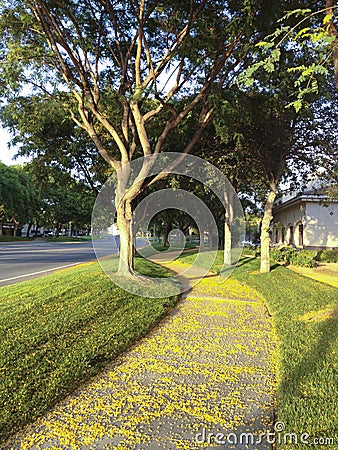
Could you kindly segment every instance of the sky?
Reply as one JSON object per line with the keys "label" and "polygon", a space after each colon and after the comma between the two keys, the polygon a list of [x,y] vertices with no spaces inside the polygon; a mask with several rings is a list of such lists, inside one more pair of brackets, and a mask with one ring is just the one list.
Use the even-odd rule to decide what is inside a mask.
{"label": "sky", "polygon": [[14,148],[9,149],[8,146],[8,142],[10,141],[11,137],[7,131],[0,126],[0,161],[5,164],[8,165],[21,164],[28,161],[28,160],[29,159],[20,157],[15,160],[13,158],[16,153],[17,150]]}

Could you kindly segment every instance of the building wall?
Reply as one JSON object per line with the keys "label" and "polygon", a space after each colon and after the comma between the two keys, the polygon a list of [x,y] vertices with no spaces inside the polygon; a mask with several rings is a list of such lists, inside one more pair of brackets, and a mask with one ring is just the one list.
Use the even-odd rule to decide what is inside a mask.
{"label": "building wall", "polygon": [[[312,201],[305,202],[299,201],[299,202],[274,213],[274,224],[280,223],[285,229],[285,234],[284,243],[293,245],[299,248],[338,248],[338,202],[330,202],[327,207],[318,202]],[[276,229],[273,230],[272,242],[282,244],[282,234],[280,230],[276,232]]]}
{"label": "building wall", "polygon": [[306,225],[304,228],[304,246],[311,248],[317,248],[321,247],[326,248],[338,248],[338,203],[331,203],[326,206],[316,202],[310,202],[306,204]]}
{"label": "building wall", "polygon": [[291,206],[279,211],[274,213],[274,223],[280,225],[285,229],[284,236],[284,243],[283,240],[283,235],[282,231],[279,226],[273,230],[273,237],[272,242],[279,244],[285,243],[286,244],[294,245],[297,247],[303,247],[299,239],[299,225],[302,224],[305,232],[306,217],[305,216],[305,204],[300,202]]}

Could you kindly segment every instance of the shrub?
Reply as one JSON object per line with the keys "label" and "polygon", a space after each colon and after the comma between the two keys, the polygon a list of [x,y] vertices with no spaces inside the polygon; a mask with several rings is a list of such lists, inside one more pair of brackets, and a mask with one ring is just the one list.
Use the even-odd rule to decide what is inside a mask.
{"label": "shrub", "polygon": [[310,267],[314,267],[316,264],[315,258],[317,253],[316,251],[305,250],[297,251],[297,250],[292,253],[289,263],[297,266]]}
{"label": "shrub", "polygon": [[337,263],[338,261],[338,249],[334,249],[336,250],[325,250],[318,252],[318,260],[323,262],[332,263]]}
{"label": "shrub", "polygon": [[318,252],[307,250],[301,250],[295,249],[290,246],[284,246],[277,248],[272,248],[270,254],[271,259],[277,262],[283,262],[294,265],[306,267],[314,267],[316,263],[315,259]]}
{"label": "shrub", "polygon": [[295,251],[291,246],[280,246],[282,247],[275,248],[271,248],[270,253],[270,255],[271,259],[277,262],[285,262],[289,263],[290,261],[291,254]]}
{"label": "shrub", "polygon": [[260,256],[260,248],[253,245],[244,245],[243,250],[243,254],[247,255],[248,256],[252,256],[256,257]]}
{"label": "shrub", "polygon": [[317,250],[316,258],[315,256],[316,261],[320,261],[321,260],[321,256],[324,250],[319,250],[318,252]]}

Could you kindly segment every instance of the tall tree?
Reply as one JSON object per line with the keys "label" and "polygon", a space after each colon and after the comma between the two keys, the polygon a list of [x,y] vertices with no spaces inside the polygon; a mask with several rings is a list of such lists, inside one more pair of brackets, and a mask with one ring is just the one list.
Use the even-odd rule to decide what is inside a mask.
{"label": "tall tree", "polygon": [[[227,166],[230,171],[232,166],[235,174],[242,174],[242,183],[250,185],[256,192],[260,192],[260,196],[265,203],[261,229],[261,272],[267,272],[270,268],[270,257],[269,253],[270,237],[270,225],[273,218],[272,209],[276,196],[278,184],[282,181],[289,186],[300,187],[304,185],[324,168],[334,168],[332,163],[335,159],[337,154],[337,134],[334,125],[337,119],[335,114],[327,115],[327,110],[336,110],[336,102],[320,101],[315,102],[310,109],[296,113],[293,108],[285,108],[286,99],[256,92],[237,93],[240,98],[236,103],[232,101],[231,106],[227,101],[222,109],[222,120],[218,119],[217,133],[234,152],[222,151],[223,164]],[[235,161],[231,157],[232,153],[236,155]]]}
{"label": "tall tree", "polygon": [[[248,91],[253,87],[259,97],[269,99],[266,111],[253,111],[255,122],[266,115],[265,121],[260,124],[261,133],[257,134],[257,142],[265,141],[265,150],[260,161],[261,170],[268,180],[269,190],[262,224],[261,243],[262,247],[261,272],[269,271],[270,266],[269,253],[269,231],[272,218],[272,209],[278,183],[284,173],[290,175],[293,166],[294,172],[298,170],[298,174],[317,168],[332,154],[332,143],[325,148],[324,138],[319,139],[317,134],[317,144],[312,145],[313,138],[306,135],[302,129],[309,121],[303,118],[308,116],[313,123],[314,112],[320,99],[329,103],[330,99],[328,93],[330,89],[328,61],[333,60],[336,76],[337,52],[337,31],[334,20],[335,2],[328,0],[324,2],[305,2],[300,5],[296,2],[290,5],[290,9],[276,25],[276,30],[257,45],[257,51],[253,58],[253,62],[241,76],[243,83],[242,87]],[[331,118],[327,115],[328,123],[332,124]],[[275,131],[266,133],[268,129],[273,130],[273,126]],[[281,145],[277,144],[282,136]],[[330,105],[335,105],[333,100]]]}
{"label": "tall tree", "polygon": [[336,0],[326,0],[326,17],[328,18],[327,23],[327,30],[328,34],[333,40],[331,45],[335,79],[336,89],[338,92],[338,31],[335,20],[336,10],[338,6]]}
{"label": "tall tree", "polygon": [[37,166],[32,164],[29,168],[36,187],[40,191],[41,207],[37,215],[40,223],[38,224],[54,228],[56,237],[59,235],[63,225],[72,222],[73,228],[80,227],[90,228],[91,213],[95,200],[95,196],[89,186],[80,181],[74,179],[71,175],[60,168],[46,165]]}
{"label": "tall tree", "polygon": [[[85,131],[74,123],[58,102],[50,102],[50,98],[44,95],[33,95],[28,98],[23,96],[17,96],[8,100],[0,109],[0,119],[2,123],[10,132],[13,137],[9,145],[17,150],[17,155],[29,157],[31,161],[30,166],[34,166],[35,176],[40,171],[44,172],[46,166],[57,167],[61,170],[70,173],[80,180],[85,180],[96,196],[99,188],[110,174],[109,169],[97,152],[95,146]],[[65,98],[65,94],[61,95]]]}
{"label": "tall tree", "polygon": [[7,166],[1,163],[0,164],[0,236],[2,233],[2,224],[5,220],[14,224],[13,233],[15,236],[20,224],[22,224],[31,220],[39,206],[39,194],[34,183],[33,179],[26,169],[19,166]]}
{"label": "tall tree", "polygon": [[[3,63],[1,69],[1,76],[8,95],[28,83],[58,101],[77,125],[89,135],[101,156],[118,174],[115,200],[121,243],[119,274],[133,275],[132,224],[132,201],[145,186],[151,163],[146,159],[140,172],[131,183],[129,170],[122,170],[134,157],[155,155],[162,151],[171,134],[195,110],[199,110],[199,122],[190,139],[184,143],[182,154],[192,150],[212,116],[213,108],[208,96],[215,86],[226,87],[237,74],[237,68],[258,36],[257,27],[266,27],[271,7],[267,2],[256,0],[245,1],[191,0],[184,2],[176,0],[127,0],[123,3],[110,0],[23,0],[4,0],[0,9]],[[155,120],[161,125],[154,135],[151,124]],[[70,96],[60,99],[60,92],[68,92]],[[172,104],[175,99],[186,100]]]}
{"label": "tall tree", "polygon": [[226,144],[225,145],[233,149],[236,158],[233,162],[231,151],[222,153],[223,164],[233,167],[235,173],[242,174],[242,180],[249,184],[255,189],[266,191],[264,211],[261,226],[261,272],[268,272],[270,268],[270,225],[273,218],[273,207],[277,192],[278,183],[283,179],[290,183],[302,177],[304,182],[307,175],[311,174],[322,165],[326,155],[329,156],[328,148],[329,143],[320,138],[323,128],[314,132],[315,124],[318,128],[319,120],[315,121],[311,111],[303,112],[303,117],[292,108],[285,108],[287,98],[277,95],[254,91],[249,92],[238,92],[231,102],[225,100],[221,109],[221,114],[216,116],[218,134]]}

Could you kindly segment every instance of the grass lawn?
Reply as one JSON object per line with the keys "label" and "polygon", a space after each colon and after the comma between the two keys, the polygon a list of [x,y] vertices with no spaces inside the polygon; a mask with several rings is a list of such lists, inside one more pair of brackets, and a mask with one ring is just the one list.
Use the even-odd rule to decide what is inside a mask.
{"label": "grass lawn", "polygon": [[28,237],[30,238],[19,236],[0,236],[0,242],[9,242],[26,241],[32,241],[36,238],[32,237]]}
{"label": "grass lawn", "polygon": [[[161,251],[162,252],[170,250],[170,251],[174,251],[181,248],[179,245],[177,245],[173,244],[171,248],[169,245],[164,246],[160,243],[152,241],[150,243],[153,248],[157,251]],[[186,242],[184,247],[186,250],[189,249],[194,249],[198,247],[198,245],[199,244]],[[149,254],[152,254],[157,252],[152,252],[152,251],[151,247],[149,250]]]}
{"label": "grass lawn", "polygon": [[51,236],[50,235],[47,239],[46,237],[46,241],[51,242],[76,242],[89,241],[92,239],[91,236],[72,237],[70,236],[60,236],[56,238]]}
{"label": "grass lawn", "polygon": [[[259,274],[259,259],[251,258],[243,258],[231,276],[256,290],[264,298],[269,311],[273,318],[278,342],[278,365],[277,370],[278,384],[276,412],[278,420],[284,422],[286,427],[285,432],[301,433],[306,432],[313,438],[334,438],[335,445],[317,446],[317,448],[338,449],[338,288],[305,277],[277,264],[273,265],[270,274]],[[220,251],[213,269],[218,272],[222,266],[222,256]],[[286,446],[281,444],[278,449],[302,448],[307,449],[309,445]],[[181,256],[182,261],[189,262],[195,257],[191,254]]]}
{"label": "grass lawn", "polygon": [[293,266],[288,266],[289,269],[294,271],[300,274],[314,279],[321,282],[326,283],[338,288],[338,263],[318,263],[317,267],[312,268]]}
{"label": "grass lawn", "polygon": [[[176,298],[151,299],[138,297],[125,292],[111,282],[102,271],[98,263],[89,263],[69,269],[35,280],[0,288],[0,340],[1,344],[0,365],[0,396],[1,400],[0,419],[0,441],[19,427],[41,415],[55,403],[95,373],[109,361],[128,347],[154,326],[175,302]],[[156,272],[158,276],[166,276],[167,271],[138,258],[136,258],[136,269],[141,273]]]}

